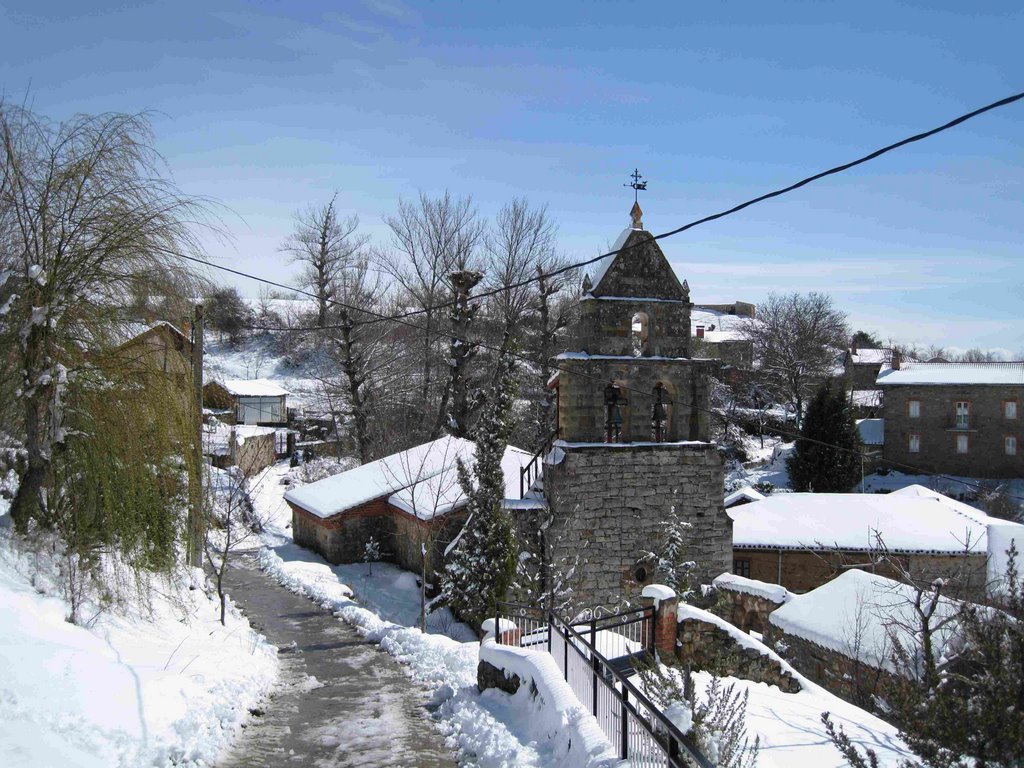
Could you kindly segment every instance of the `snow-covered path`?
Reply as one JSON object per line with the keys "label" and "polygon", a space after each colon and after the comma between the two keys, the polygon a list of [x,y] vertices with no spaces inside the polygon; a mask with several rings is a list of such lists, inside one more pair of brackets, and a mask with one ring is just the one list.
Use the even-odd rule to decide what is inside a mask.
{"label": "snow-covered path", "polygon": [[292,765],[337,768],[344,766],[422,766],[426,768],[457,765],[425,707],[429,696],[424,689],[409,684],[409,678],[399,663],[352,627],[298,594],[291,593],[259,569],[253,560],[245,556],[229,572],[229,592],[254,626],[281,649],[282,670],[279,686],[266,705],[264,716],[255,718],[220,762],[221,768],[249,768]]}

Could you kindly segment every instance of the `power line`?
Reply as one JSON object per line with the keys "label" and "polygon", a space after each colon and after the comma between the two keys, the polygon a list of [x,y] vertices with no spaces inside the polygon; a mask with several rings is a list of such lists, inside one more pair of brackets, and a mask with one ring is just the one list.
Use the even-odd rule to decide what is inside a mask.
{"label": "power line", "polygon": [[[996,101],[955,118],[939,126],[903,139],[874,151],[857,159],[809,176],[788,186],[755,197],[723,211],[706,216],[652,237],[656,241],[671,237],[701,225],[729,216],[761,202],[787,194],[831,175],[835,175],[875,159],[897,149],[934,136],[990,111],[1012,104],[1024,98],[1024,91]],[[533,277],[478,293],[472,298],[482,299],[582,268],[645,244],[647,240],[588,259],[576,262]],[[187,257],[194,261],[241,276],[318,299],[313,293],[198,259]],[[357,324],[368,324],[411,317],[432,312],[455,306],[454,300],[391,316],[368,321],[357,321]],[[322,330],[344,326],[324,326],[311,328],[267,328],[263,330]],[[339,305],[336,300],[326,300],[328,304]]]}
{"label": "power line", "polygon": [[[400,317],[387,316],[372,310],[360,309],[347,305],[343,302],[335,302],[347,309],[377,316],[383,320],[389,320],[413,329],[442,336],[500,354],[506,354],[520,361],[544,368],[548,363],[488,343],[461,338],[440,330],[427,328]],[[929,472],[914,466],[882,458],[882,462],[894,467],[908,469],[915,473],[938,478],[957,483],[979,490],[988,490],[983,486],[940,473]],[[797,439],[860,456],[861,452],[856,450],[779,429],[772,430],[782,436]],[[726,416],[713,409],[702,407],[684,400],[672,400],[670,404],[677,404],[695,411],[702,412],[740,427],[738,419]],[[576,369],[574,374],[602,383],[606,382],[607,378]],[[654,398],[653,393],[626,386],[619,387],[645,398]],[[1024,501],[1024,497],[1007,494],[1012,499]],[[644,359],[624,356],[624,359]],[[193,257],[185,256],[185,258],[201,261]]]}

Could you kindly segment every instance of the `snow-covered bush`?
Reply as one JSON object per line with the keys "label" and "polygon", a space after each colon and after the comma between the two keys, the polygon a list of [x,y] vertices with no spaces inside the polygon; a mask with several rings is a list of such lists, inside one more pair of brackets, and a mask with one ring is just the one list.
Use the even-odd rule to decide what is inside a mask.
{"label": "snow-covered bush", "polygon": [[760,745],[758,737],[751,744],[746,733],[746,710],[749,692],[737,690],[735,684],[723,685],[720,679],[713,677],[702,698],[698,700],[693,691],[693,684],[687,672],[664,667],[656,663],[640,670],[644,690],[651,699],[683,733],[688,733],[701,751],[719,768],[752,768],[756,766]]}
{"label": "snow-covered bush", "polygon": [[322,457],[311,460],[291,469],[287,476],[291,483],[297,485],[309,484],[352,469],[355,465],[354,460],[349,458],[341,459],[333,457]]}

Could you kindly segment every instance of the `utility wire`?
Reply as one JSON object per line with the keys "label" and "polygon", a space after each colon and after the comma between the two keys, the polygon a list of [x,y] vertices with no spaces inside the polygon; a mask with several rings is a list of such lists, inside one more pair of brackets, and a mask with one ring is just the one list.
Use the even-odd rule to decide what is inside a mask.
{"label": "utility wire", "polygon": [[[855,160],[839,165],[805,178],[789,186],[772,191],[746,201],[726,210],[695,220],[674,229],[652,236],[655,241],[665,239],[706,223],[726,217],[758,203],[789,193],[828,176],[838,174],[879,157],[901,147],[926,139],[957,126],[973,118],[1024,99],[1024,91],[1004,98],[962,115],[939,126],[903,139],[874,151]],[[475,294],[473,299],[482,299],[582,268],[645,244],[646,240],[639,243],[567,265],[542,274]],[[240,276],[317,299],[316,295],[310,292],[196,258],[186,257],[193,261]],[[455,300],[398,314],[366,321],[355,321],[354,324],[371,324],[410,317],[455,306]],[[346,327],[341,325],[306,328],[265,327],[258,330],[318,331]],[[340,306],[340,301],[327,300],[328,304]]]}
{"label": "utility wire", "polygon": [[[786,194],[827,176],[837,174],[901,147],[933,136],[987,112],[1011,104],[1024,98],[1024,91],[962,115],[940,126],[896,142],[855,160],[832,168],[801,180],[789,186],[765,194],[718,213],[707,216],[653,237],[654,241],[673,236],[705,223],[731,215],[759,202]],[[546,367],[547,361],[540,361],[481,342],[476,342],[409,322],[404,318],[453,306],[451,302],[398,315],[386,315],[369,309],[352,306],[333,298],[328,303],[352,312],[375,316],[374,320],[359,323],[394,322],[429,334],[434,333],[481,348],[510,355],[523,362]],[[620,249],[586,260],[562,267],[545,274],[478,294],[472,298],[478,299],[526,285],[541,279],[559,275],[599,261],[629,249]],[[189,255],[179,254],[185,259],[317,299],[315,294]],[[915,473],[938,478],[981,490],[987,490],[983,486],[940,473],[928,472],[914,466],[882,458],[882,462],[891,466],[911,470]],[[775,430],[778,434],[861,456],[861,452],[782,430]],[[678,400],[680,405],[702,412],[735,424],[737,420],[726,417],[714,410]],[[605,378],[577,370],[575,374],[604,383]],[[630,387],[623,388],[650,399],[653,394]],[[323,327],[311,328],[286,328],[281,330],[300,331],[327,330]],[[1007,494],[1011,498],[1024,501],[1024,497]]]}
{"label": "utility wire", "polygon": [[[346,310],[363,312],[417,330],[442,336],[474,347],[508,355],[522,362],[528,363],[532,366],[547,367],[548,363],[484,342],[472,340],[455,336],[448,332],[427,328],[399,317],[387,316],[369,309],[360,309],[336,300]],[[914,466],[883,458],[880,461],[893,467],[908,469],[914,473],[942,479],[967,486],[979,490],[988,490],[984,486],[940,473],[929,472]],[[797,439],[849,453],[862,457],[864,455],[859,451],[780,429],[772,429],[781,436]],[[674,399],[669,402],[673,405],[679,405],[695,411],[702,412],[728,423],[741,426],[738,419],[724,415],[713,409],[699,406],[695,403]],[[605,384],[608,378],[576,369],[573,374]],[[654,398],[653,393],[626,386],[619,386],[644,398]],[[1024,502],[1024,497],[1007,494],[1009,498]],[[182,254],[184,258],[205,263],[200,259]],[[640,358],[623,356],[623,360],[643,360]],[[571,365],[571,361],[562,359],[561,363]]]}

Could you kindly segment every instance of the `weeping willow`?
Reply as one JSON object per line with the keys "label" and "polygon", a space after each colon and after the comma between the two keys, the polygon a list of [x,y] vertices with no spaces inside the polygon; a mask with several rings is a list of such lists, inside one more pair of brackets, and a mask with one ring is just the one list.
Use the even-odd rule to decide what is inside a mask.
{"label": "weeping willow", "polygon": [[50,523],[66,546],[65,580],[74,613],[79,603],[92,592],[103,600],[116,601],[142,596],[146,574],[171,572],[177,562],[184,534],[188,484],[197,474],[190,461],[193,436],[188,383],[184,374],[150,370],[115,353],[80,371],[68,388],[63,447],[53,458],[54,476]]}

